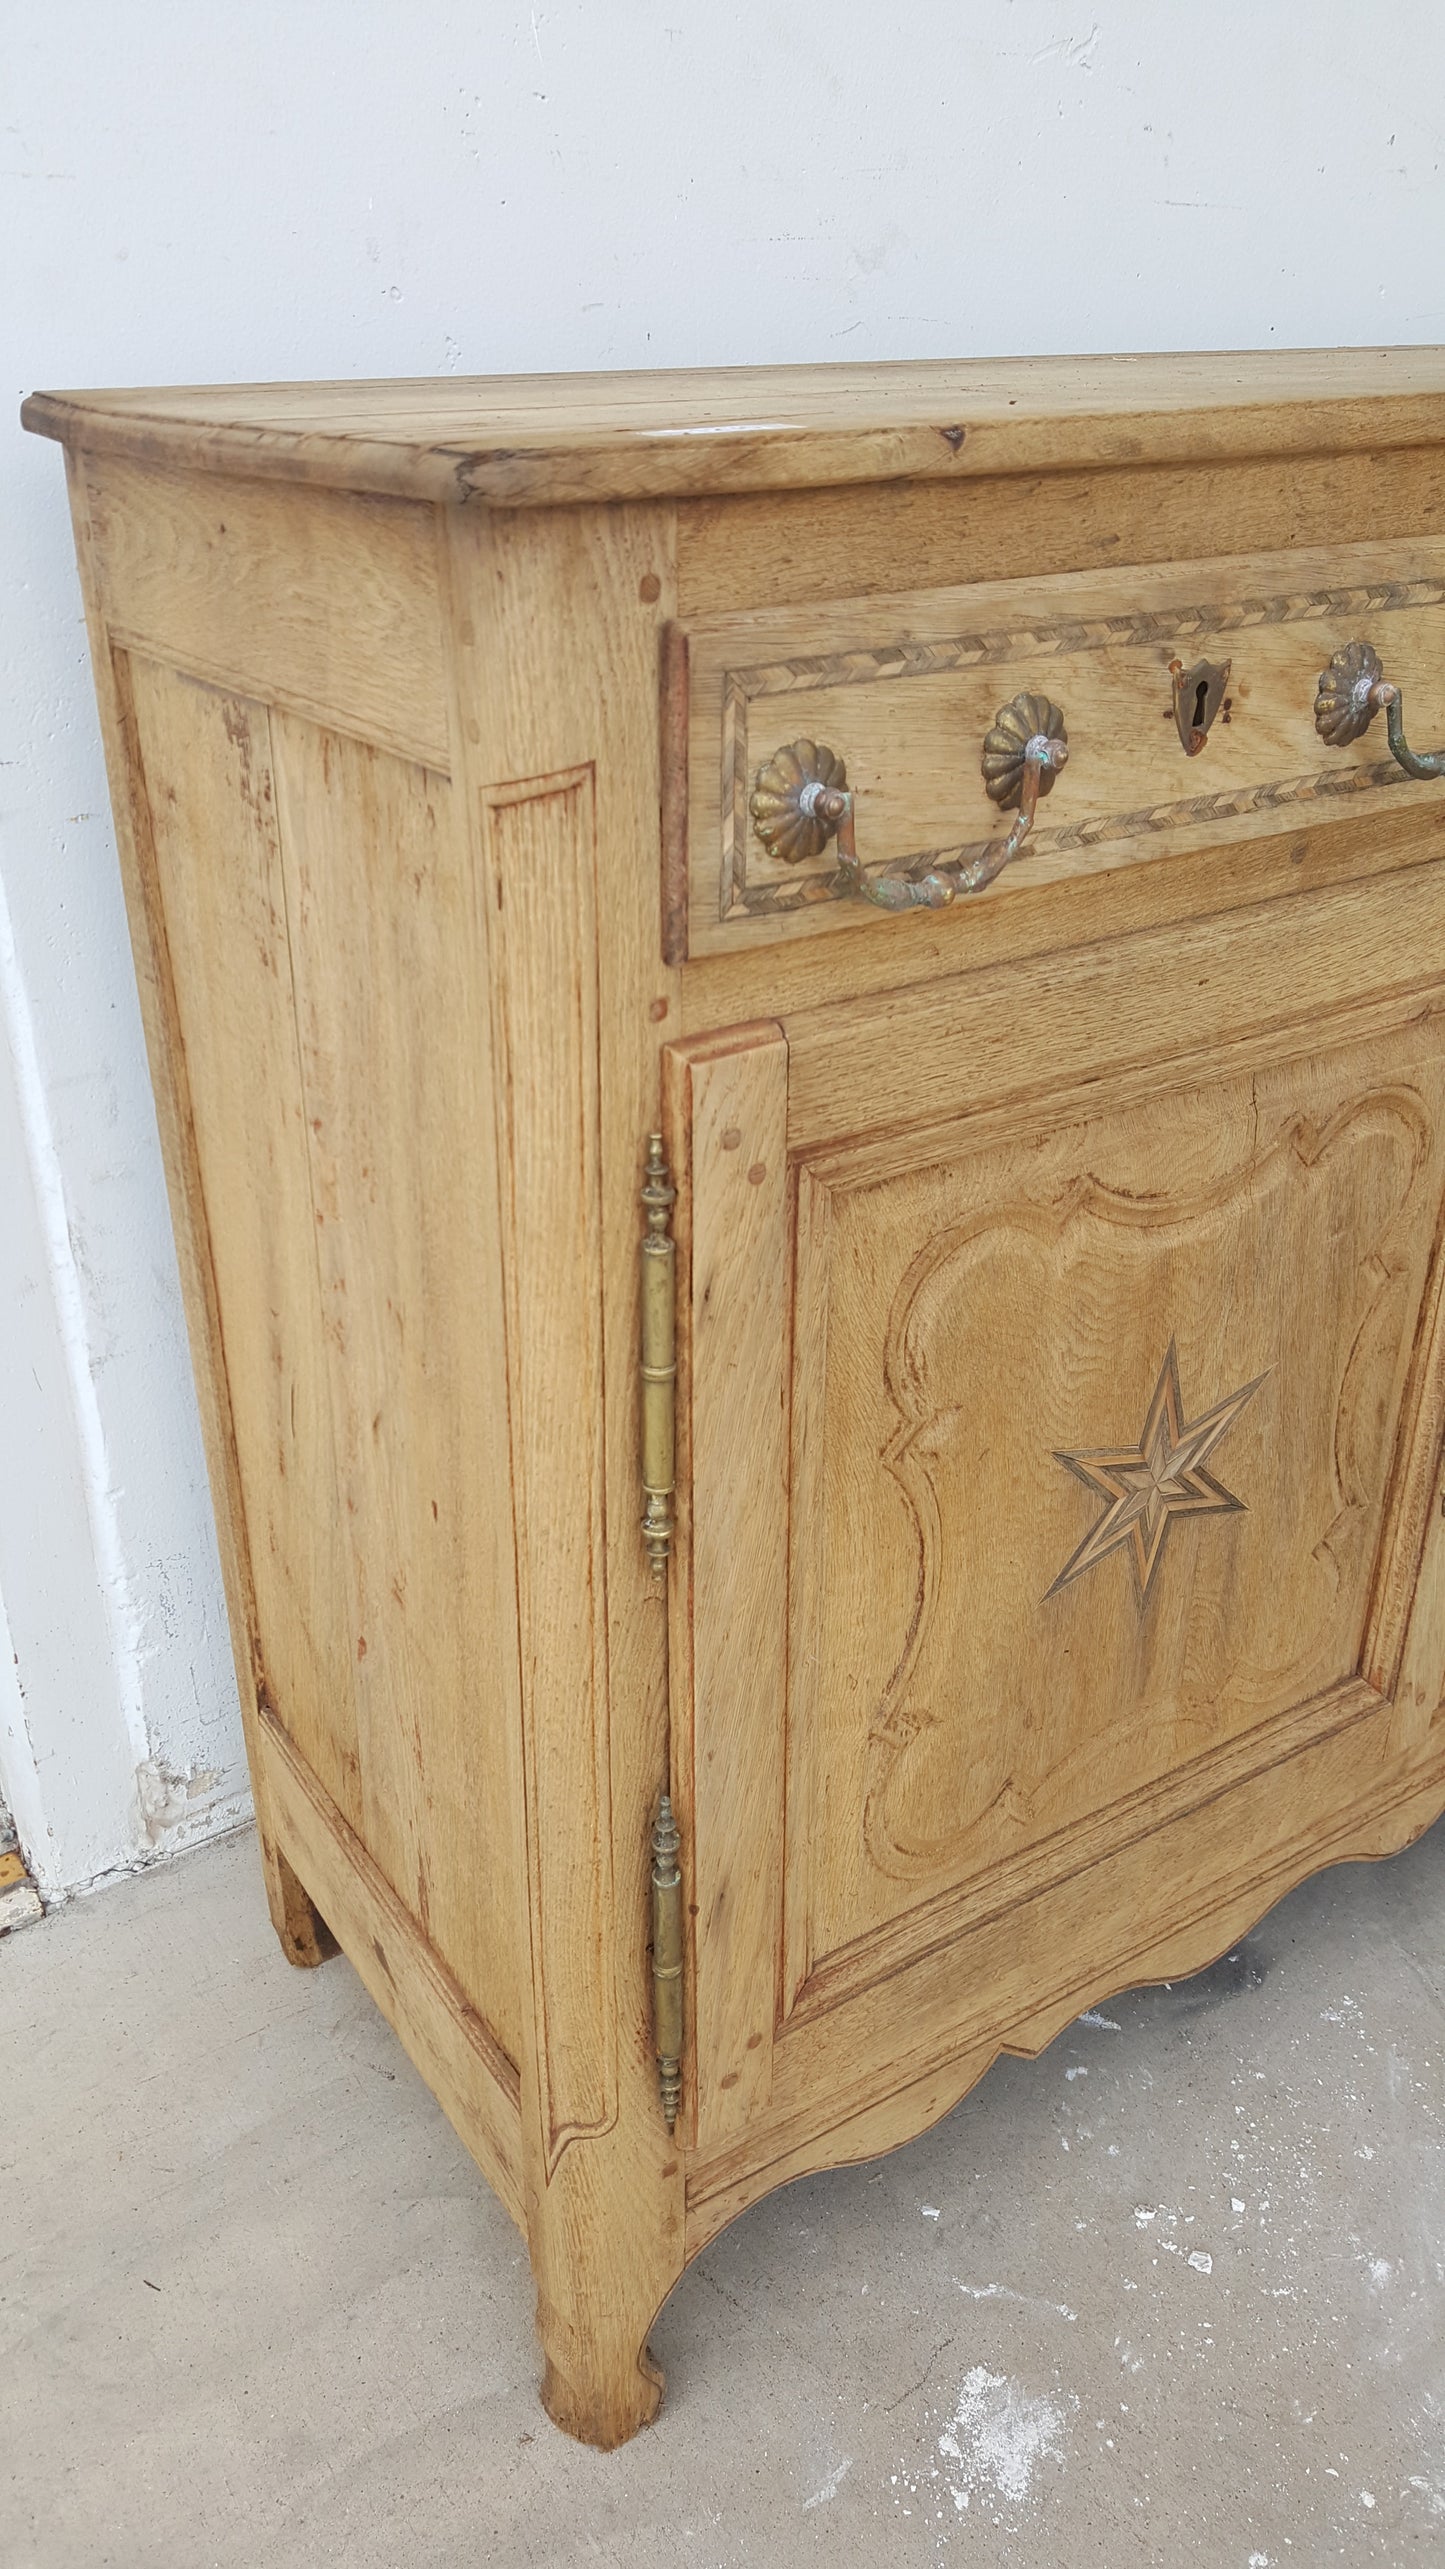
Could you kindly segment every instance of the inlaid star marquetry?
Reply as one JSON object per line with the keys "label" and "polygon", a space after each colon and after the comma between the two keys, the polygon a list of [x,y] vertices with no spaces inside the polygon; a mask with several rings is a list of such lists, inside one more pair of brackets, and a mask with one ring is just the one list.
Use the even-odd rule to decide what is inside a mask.
{"label": "inlaid star marquetry", "polygon": [[1137,1445],[1115,1450],[1057,1453],[1056,1458],[1109,1504],[1045,1594],[1052,1596],[1118,1548],[1129,1549],[1138,1603],[1142,1609],[1163,1554],[1171,1526],[1179,1517],[1242,1511],[1246,1504],[1206,1471],[1203,1466],[1265,1379],[1264,1373],[1187,1423],[1183,1417],[1175,1342],[1171,1339]]}

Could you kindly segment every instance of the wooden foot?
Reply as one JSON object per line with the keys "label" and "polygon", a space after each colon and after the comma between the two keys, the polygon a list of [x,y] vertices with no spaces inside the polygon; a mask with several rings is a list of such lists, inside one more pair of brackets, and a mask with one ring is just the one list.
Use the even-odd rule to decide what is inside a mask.
{"label": "wooden foot", "polygon": [[565,2316],[539,2294],[537,2323],[546,2362],[540,2397],[555,2425],[578,2440],[606,2451],[622,2444],[655,2418],[663,2397],[663,2374],[631,2321],[620,2310]]}
{"label": "wooden foot", "polygon": [[338,1946],[294,1871],[264,1828],[259,1836],[270,1912],[282,1949],[290,1963],[299,1968],[315,1968],[338,1952]]}

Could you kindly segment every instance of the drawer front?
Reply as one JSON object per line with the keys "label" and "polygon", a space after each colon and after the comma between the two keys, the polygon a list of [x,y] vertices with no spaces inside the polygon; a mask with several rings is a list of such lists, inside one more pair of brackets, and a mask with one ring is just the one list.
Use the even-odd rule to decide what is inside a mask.
{"label": "drawer front", "polygon": [[[696,2142],[719,2163],[844,2096],[855,2110],[1067,2003],[1082,1974],[1096,1997],[1177,1934],[1181,1969],[1212,1959],[1211,1917],[1227,1939],[1340,1842],[1361,1811],[1441,1757],[1442,1571],[1438,1475],[1444,1399],[1445,998],[1425,976],[1445,922],[1445,867],[1357,890],[1385,926],[1365,987],[1346,992],[1301,936],[1291,989],[1267,918],[1215,965],[1211,1029],[1181,1040],[1154,937],[1126,941],[1106,992],[1081,955],[1051,965],[1088,1040],[1071,1055],[1046,1023],[1008,1078],[974,1074],[966,1043],[896,1005],[855,1005],[836,1055],[807,1017],[674,1048],[668,1133],[679,1185],[683,1559],[673,1598],[674,1775],[692,1867]],[[918,1079],[912,1121],[869,1121],[901,1055]],[[1015,1022],[1033,1020],[1038,973],[1018,972]],[[844,1100],[818,1067],[838,1058],[850,1082]]]}
{"label": "drawer front", "polygon": [[[710,955],[831,930],[901,932],[854,889],[833,844],[793,859],[765,845],[751,807],[759,776],[776,752],[801,739],[830,749],[855,792],[857,856],[866,874],[920,877],[939,865],[983,870],[1011,823],[985,792],[980,754],[1001,707],[1021,693],[1046,696],[1063,710],[1069,753],[1015,862],[960,902],[1005,900],[1027,885],[1280,833],[1432,794],[1391,759],[1382,719],[1346,747],[1327,747],[1314,728],[1317,678],[1336,650],[1354,638],[1370,641],[1409,700],[1415,728],[1445,727],[1445,542],[1425,539],[954,588],[712,618],[675,630],[666,754],[671,759],[668,918],[685,923],[685,952]],[[1197,754],[1184,750],[1169,663],[1230,665],[1224,700]]]}

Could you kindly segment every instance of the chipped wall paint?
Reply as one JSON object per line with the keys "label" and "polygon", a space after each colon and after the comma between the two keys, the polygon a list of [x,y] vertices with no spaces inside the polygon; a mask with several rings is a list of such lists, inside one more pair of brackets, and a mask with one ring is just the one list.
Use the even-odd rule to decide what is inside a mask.
{"label": "chipped wall paint", "polygon": [[[17,1660],[0,1594],[0,1777],[4,1778],[3,1797],[20,1843],[27,1851],[45,1840],[45,1817],[33,1747],[25,1717],[25,1706],[19,1682]],[[3,1184],[3,1154],[0,1154],[0,1184]],[[32,1872],[34,1859],[26,1853]]]}
{"label": "chipped wall paint", "polygon": [[[1419,213],[1439,146],[1341,0],[1319,0],[1302,46],[1295,12],[1222,5],[1181,69],[1152,0],[1120,0],[1099,20],[1055,0],[921,0],[903,17],[845,0],[823,14],[743,0],[724,12],[422,0],[403,13],[363,3],[364,42],[334,0],[252,0],[239,50],[227,16],[160,0],[141,12],[49,0],[7,42],[3,209],[9,399],[0,418],[0,876],[10,921],[0,1051],[0,1570],[19,1704],[0,1701],[0,1775],[40,1879],[52,1895],[233,1823],[245,1810],[238,1717],[57,454],[19,434],[14,407],[27,386],[920,356],[1040,349],[1301,344],[1442,337],[1434,228]],[[1399,0],[1391,35],[1427,97],[1445,76],[1445,29],[1431,0]],[[819,101],[814,143],[757,102],[802,91]]]}
{"label": "chipped wall paint", "polygon": [[[0,1476],[0,1581],[5,1669],[0,1691],[0,1779],[35,1881],[49,1899],[139,1863],[197,1833],[197,1822],[235,1826],[249,1808],[228,1651],[217,1662],[209,1638],[221,1628],[204,1611],[183,1634],[183,1652],[167,1653],[155,1636],[155,1597],[140,1588],[150,1556],[118,1480],[111,1433],[125,1427],[125,1386],[109,1384],[66,1195],[64,1170],[30,1002],[0,878],[0,991],[9,1078],[0,1077],[0,1311],[7,1315],[3,1384],[5,1448],[15,1467]],[[169,1462],[169,1487],[146,1511],[149,1547],[164,1537],[178,1497],[193,1515],[200,1490],[183,1479],[189,1421],[182,1407]],[[143,1399],[155,1341],[143,1336],[129,1354],[135,1398]],[[221,1763],[208,1765],[202,1753],[208,1735],[218,1739]],[[126,1460],[134,1472],[144,1453],[132,1437]]]}

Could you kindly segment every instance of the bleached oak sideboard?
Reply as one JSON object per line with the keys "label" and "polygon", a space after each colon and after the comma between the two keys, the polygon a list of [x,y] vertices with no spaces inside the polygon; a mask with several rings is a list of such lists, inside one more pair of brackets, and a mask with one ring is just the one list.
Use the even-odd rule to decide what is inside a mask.
{"label": "bleached oak sideboard", "polygon": [[1363,352],[35,396],[26,420],[66,444],[97,681],[207,1434],[272,1916],[293,1961],[342,1945],[529,2241],[553,2418],[602,2445],[625,2439],[659,2402],[647,2328],[689,2256],[768,2187],[916,2134],[1006,2050],[1029,2053],[1110,1991],[1206,1965],[1312,1867],[1400,1848],[1444,1805],[1445,782],[1419,734],[1445,736],[1445,353]]}

